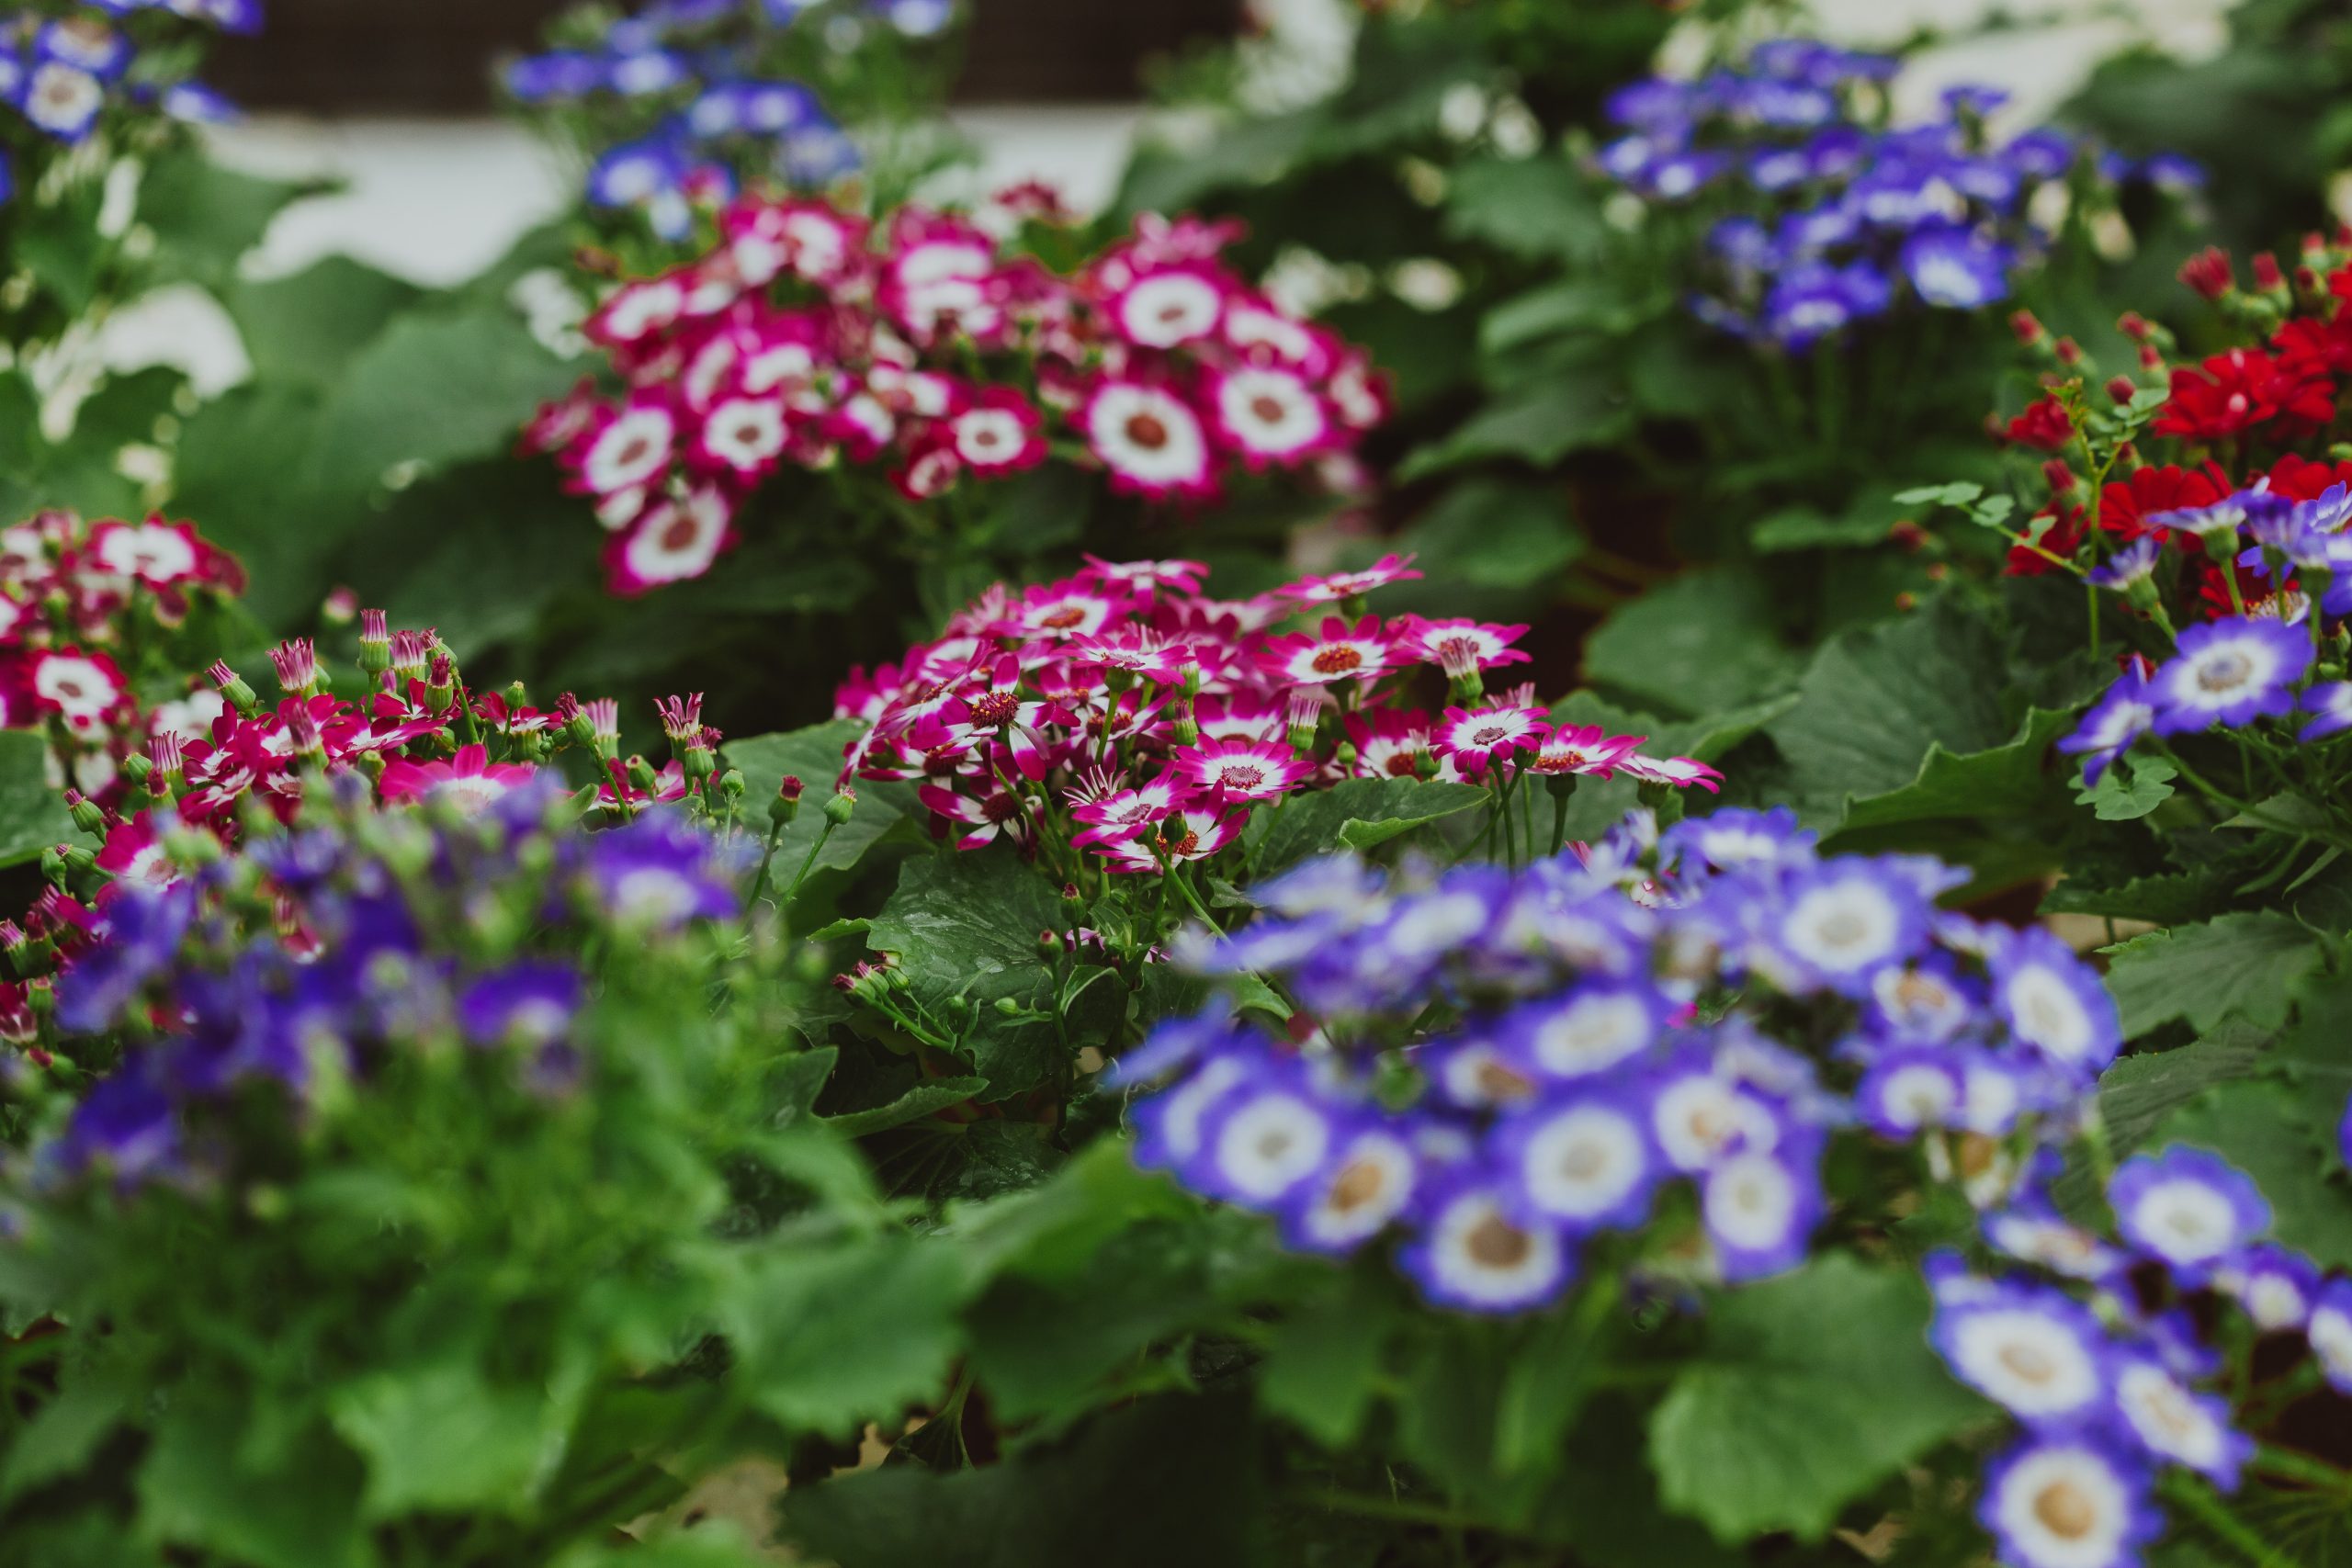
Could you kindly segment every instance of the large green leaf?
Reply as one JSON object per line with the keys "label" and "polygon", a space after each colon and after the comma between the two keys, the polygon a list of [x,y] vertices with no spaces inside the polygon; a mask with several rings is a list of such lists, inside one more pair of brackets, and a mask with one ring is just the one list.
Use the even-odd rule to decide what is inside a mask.
{"label": "large green leaf", "polygon": [[399,467],[431,468],[504,450],[540,404],[568,389],[580,372],[540,345],[514,310],[481,308],[457,313],[413,313],[399,317],[347,363],[327,394],[318,435],[318,472],[337,492],[365,494]]}
{"label": "large green leaf", "polygon": [[549,1427],[550,1403],[544,1388],[493,1387],[471,1361],[449,1358],[428,1365],[390,1368],[339,1391],[332,1404],[336,1428],[368,1461],[363,1509],[369,1519],[391,1519],[412,1512],[504,1511],[526,1504],[536,1484],[560,1457],[561,1427]]}
{"label": "large green leaf", "polygon": [[727,1326],[749,1396],[763,1411],[794,1427],[851,1438],[863,1422],[890,1417],[908,1405],[933,1400],[944,1393],[949,1367],[963,1337],[956,1316],[973,1284],[966,1261],[948,1247],[916,1239],[875,1237],[825,1258],[779,1258],[768,1265]]}
{"label": "large green leaf", "polygon": [[1422,826],[1484,806],[1491,793],[1476,785],[1402,779],[1355,779],[1343,781],[1330,789],[1289,796],[1278,809],[1261,809],[1251,827],[1251,863],[1261,876],[1317,854],[1342,849],[1367,850]]}
{"label": "large green leaf", "polygon": [[[2000,750],[2019,739],[2018,716],[2004,709],[2001,646],[1984,623],[1946,601],[1920,613],[1844,635],[1822,649],[1797,684],[1798,703],[1766,728],[1786,762],[1798,810],[1812,823],[1836,825],[1851,799],[1892,794],[1918,783],[1932,752],[1964,757]],[[2011,761],[2020,774],[2030,760],[2021,750]]]}
{"label": "large green leaf", "polygon": [[1844,1506],[1990,1410],[1951,1379],[1927,1346],[1929,1297],[1916,1274],[1838,1255],[1819,1258],[1794,1274],[1724,1294],[1709,1305],[1703,1350],[1678,1376],[1653,1419],[1649,1450],[1668,1505],[1703,1522],[1727,1545],[1782,1529],[1812,1540],[1826,1536]]}
{"label": "large green leaf", "polygon": [[1779,636],[1775,604],[1770,585],[1749,570],[1725,566],[1684,574],[1632,601],[1613,613],[1586,645],[1585,679],[1668,716],[1693,717],[1737,707],[1771,689],[1792,671],[1792,658]]}
{"label": "large green leaf", "polygon": [[1001,998],[1033,1010],[1046,1000],[1052,975],[1039,955],[1038,934],[1064,924],[1057,893],[1035,868],[1001,845],[986,851],[922,856],[905,863],[895,891],[870,924],[867,942],[876,951],[898,954],[914,998],[938,1014],[954,999],[970,1003],[975,1014],[968,1043],[975,1069],[989,1083],[989,1099],[1001,1099],[1025,1091],[1046,1080],[1060,1066],[1060,1045],[1052,1022],[1005,1020],[993,1005]]}
{"label": "large green leaf", "polygon": [[1611,235],[1586,175],[1564,156],[1539,156],[1521,160],[1483,156],[1454,171],[1447,194],[1443,226],[1451,237],[1481,242],[1525,260],[1591,260],[1607,246]]}
{"label": "large green leaf", "polygon": [[352,358],[398,314],[413,307],[424,294],[418,287],[340,254],[322,258],[300,274],[264,281],[236,280],[224,290],[222,301],[241,334],[258,378],[268,380],[291,379],[322,386],[342,374]]}
{"label": "large green leaf", "polygon": [[2225,915],[2203,925],[2147,933],[2115,947],[2107,979],[2120,1010],[2126,1037],[2134,1037],[2175,1019],[2186,1019],[2199,1033],[2211,1032],[2233,1015],[2272,1028],[2287,1020],[2292,985],[2313,971],[2323,957],[2317,935],[2284,914],[2264,912]]}
{"label": "large green leaf", "polygon": [[1477,588],[1543,592],[1551,586],[1550,579],[1586,552],[1587,539],[1571,513],[1569,497],[1564,486],[1514,481],[1481,476],[1455,485],[1417,522],[1405,541],[1417,554],[1419,566],[1433,582],[1454,581]]}
{"label": "large green leaf", "polygon": [[1613,445],[1633,428],[1634,417],[1614,378],[1604,367],[1573,366],[1520,378],[1444,439],[1413,453],[1399,470],[1399,479],[1410,480],[1476,462],[1506,459],[1548,468],[1573,452]]}
{"label": "large green leaf", "polygon": [[326,181],[278,181],[231,169],[192,149],[161,157],[145,172],[138,191],[138,219],[157,234],[155,262],[164,280],[184,279],[216,287],[228,282],[240,260],[258,245],[280,212],[301,197],[333,188]]}
{"label": "large green leaf", "polygon": [[[782,838],[775,863],[778,886],[788,884],[823,836],[822,803],[830,796],[843,765],[844,749],[866,728],[857,720],[841,719],[787,733],[752,737],[726,743],[725,760],[744,773],[750,795],[764,800],[786,775],[801,778],[806,791],[803,808]],[[856,802],[849,821],[833,830],[811,864],[815,870],[844,869],[855,865],[874,842],[919,808],[911,785],[900,783],[855,780]]]}
{"label": "large green leaf", "polygon": [[238,1462],[239,1444],[245,1423],[232,1412],[181,1399],[164,1411],[137,1474],[139,1536],[152,1545],[196,1548],[252,1568],[360,1568],[373,1560],[361,1531],[360,1466],[352,1454],[324,1431],[307,1457],[301,1485],[288,1485],[275,1471],[248,1469]]}
{"label": "large green leaf", "polygon": [[784,1498],[783,1532],[815,1560],[848,1568],[1195,1568],[1263,1562],[1263,1466],[1245,1401],[1171,1394],[1102,1416],[1053,1447],[1030,1450],[1005,1462],[941,1474],[905,1464],[790,1490]]}
{"label": "large green leaf", "polygon": [[0,730],[0,866],[38,859],[44,850],[74,838],[74,830],[61,795],[51,786],[47,775],[47,746],[42,735],[32,730]]}

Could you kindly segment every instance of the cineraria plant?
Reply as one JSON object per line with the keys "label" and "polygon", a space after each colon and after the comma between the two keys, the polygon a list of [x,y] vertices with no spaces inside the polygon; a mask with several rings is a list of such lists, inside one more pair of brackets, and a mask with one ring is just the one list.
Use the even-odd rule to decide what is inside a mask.
{"label": "cineraria plant", "polygon": [[2063,1216],[2045,1193],[2033,1193],[1984,1217],[1984,1242],[2012,1264],[1997,1276],[1974,1272],[1954,1253],[1928,1260],[1938,1300],[1934,1343],[1957,1377],[1999,1404],[2025,1431],[1985,1467],[1978,1514],[2008,1568],[2121,1568],[2168,1530],[2167,1513],[2254,1561],[2277,1560],[2301,1498],[2320,1517],[2344,1504],[2350,1475],[2303,1448],[2301,1435],[2341,1433],[2352,1405],[2352,1277],[2327,1277],[2304,1255],[2266,1240],[2272,1210],[2249,1177],[2204,1149],[2175,1145],[2123,1162],[2106,1183],[2115,1242]]}
{"label": "cineraria plant", "polygon": [[546,133],[589,162],[584,192],[594,209],[633,213],[661,241],[674,243],[691,236],[698,209],[726,200],[740,186],[775,183],[819,190],[863,168],[882,202],[892,204],[955,150],[925,118],[936,113],[954,69],[960,0],[653,0],[631,14],[601,4],[582,7],[550,26],[548,50],[507,62],[501,76],[505,92]]}
{"label": "cineraria plant", "polygon": [[[12,1329],[49,1314],[43,1332],[8,1345],[9,1399],[0,1404],[0,1523],[14,1549],[47,1562],[120,1560],[132,1551],[246,1566],[575,1563],[620,1536],[672,1534],[644,1518],[741,1453],[784,1454],[802,1434],[843,1435],[944,1378],[956,1271],[914,1250],[797,1093],[791,1027],[808,976],[767,927],[745,922],[755,842],[662,808],[592,833],[575,799],[542,778],[488,800],[443,792],[412,811],[375,806],[359,774],[315,773],[292,823],[259,830],[233,853],[190,854],[175,881],[119,886],[91,950],[58,988],[56,1024],[119,1066],[0,1170],[0,1307]],[[864,1344],[859,1318],[868,1299],[897,1299],[898,1332]],[[743,1562],[716,1538],[687,1562]]]}
{"label": "cineraria plant", "polygon": [[[1069,275],[1004,246],[968,217],[907,207],[874,225],[822,200],[752,195],[719,214],[720,243],[695,262],[616,288],[586,323],[627,386],[616,399],[588,384],[543,412],[525,437],[528,449],[553,453],[611,536],[605,557],[613,591],[631,595],[705,574],[745,531],[792,530],[820,484],[839,494],[847,524],[923,567],[923,589],[954,588],[940,613],[993,572],[988,562],[1053,525],[1060,483],[1011,483],[1039,469],[1077,470],[1075,483],[1174,509],[1196,509],[1234,491],[1355,483],[1347,454],[1385,411],[1381,382],[1362,356],[1329,333],[1285,312],[1221,264],[1231,230],[1192,220],[1140,222],[1134,234]],[[804,544],[836,553],[851,546],[820,513]],[[1079,524],[1106,509],[1081,500]]]}
{"label": "cineraria plant", "polygon": [[1256,892],[1266,916],[1185,954],[1196,971],[1228,983],[1251,976],[1280,987],[1312,1023],[1276,1034],[1211,1013],[1167,1025],[1117,1067],[1128,1083],[1177,1076],[1134,1108],[1138,1156],[1206,1195],[1279,1215],[1292,1246],[1342,1254],[1400,1235],[1399,1260],[1431,1303],[1481,1312],[1521,1312],[1555,1303],[1574,1287],[1617,1292],[1624,1280],[1750,1280],[1794,1268],[1826,1235],[1850,1233],[1887,1194],[1951,1182],[1979,1206],[2006,1199],[2041,1145],[2072,1135],[2085,1116],[2084,1092],[2120,1047],[2114,1008],[2090,969],[2046,934],[1984,925],[1935,908],[1957,878],[1930,861],[1819,855],[1790,815],[1725,810],[1668,829],[1636,818],[1599,845],[1511,874],[1484,866],[1384,877],[1348,859],[1314,863]]}

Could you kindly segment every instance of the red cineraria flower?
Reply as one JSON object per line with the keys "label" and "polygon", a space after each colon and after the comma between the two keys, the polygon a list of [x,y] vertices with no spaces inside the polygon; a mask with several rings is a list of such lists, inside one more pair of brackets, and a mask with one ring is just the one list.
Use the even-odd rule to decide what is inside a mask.
{"label": "red cineraria flower", "polygon": [[2202,368],[2177,367],[2172,374],[2170,398],[2154,425],[2154,434],[2209,441],[2232,436],[2278,419],[2292,428],[2317,429],[2331,422],[2335,413],[2334,388],[2323,378],[2288,371],[2268,355],[2258,350],[2236,349],[2204,360]]}
{"label": "red cineraria flower", "polygon": [[2045,396],[2009,422],[2006,433],[2008,440],[2018,445],[2053,453],[2064,450],[2074,441],[2075,432],[2071,418],[2062,402],[2055,396]]}

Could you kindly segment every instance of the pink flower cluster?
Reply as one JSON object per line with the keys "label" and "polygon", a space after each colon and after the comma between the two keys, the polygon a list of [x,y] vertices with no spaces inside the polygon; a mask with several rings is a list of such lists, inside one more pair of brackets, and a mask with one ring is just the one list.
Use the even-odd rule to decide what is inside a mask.
{"label": "pink flower cluster", "polygon": [[1386,413],[1386,390],[1362,354],[1249,287],[1219,259],[1240,231],[1230,224],[1143,219],[1131,237],[1069,277],[1004,248],[972,218],[908,207],[878,229],[817,198],[749,196],[719,214],[720,244],[695,263],[616,288],[585,325],[628,385],[616,401],[586,384],[542,411],[523,438],[526,451],[553,454],[611,535],[605,561],[613,591],[629,595],[703,574],[733,542],[742,505],[777,468],[874,470],[915,502],[1026,470],[1062,451],[1101,467],[1114,490],[1156,501],[1207,502],[1238,472],[1304,468],[1336,485],[1355,482],[1346,454]]}
{"label": "pink flower cluster", "polygon": [[[1015,592],[999,585],[951,619],[941,640],[911,649],[899,664],[854,672],[838,693],[836,713],[868,727],[849,747],[843,778],[914,781],[937,832],[971,850],[1002,837],[1069,872],[1088,851],[1120,873],[1144,873],[1213,857],[1238,839],[1253,806],[1351,778],[1421,778],[1508,786],[1521,774],[1615,776],[1715,790],[1721,775],[1695,761],[1645,756],[1639,739],[1554,724],[1526,685],[1490,699],[1484,672],[1528,660],[1513,645],[1527,627],[1367,614],[1361,600],[1372,588],[1420,575],[1394,555],[1364,571],[1309,578],[1246,601],[1206,598],[1202,564],[1182,560],[1092,564],[1070,580]],[[1413,703],[1417,689],[1441,683],[1453,701],[1436,715]]]}
{"label": "pink flower cluster", "polygon": [[144,750],[151,730],[193,733],[219,709],[211,696],[142,708],[133,684],[199,604],[241,594],[245,576],[234,558],[205,540],[188,522],[103,520],[92,525],[69,513],[52,511],[0,532],[0,728],[43,730],[50,741],[55,784],[74,784],[93,795],[112,791],[122,757]]}

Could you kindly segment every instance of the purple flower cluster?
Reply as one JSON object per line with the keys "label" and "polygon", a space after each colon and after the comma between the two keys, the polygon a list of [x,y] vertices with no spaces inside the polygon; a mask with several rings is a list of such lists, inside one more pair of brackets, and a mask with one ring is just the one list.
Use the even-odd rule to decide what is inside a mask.
{"label": "purple flower cluster", "polygon": [[[163,11],[237,34],[258,32],[263,21],[261,0],[87,0],[88,9],[100,14],[50,17],[27,9],[0,17],[0,97],[42,137],[69,147],[87,141],[109,108],[128,105],[159,110],[168,118],[193,122],[216,122],[234,118],[228,102],[186,75],[187,64],[173,49],[156,48],[143,60],[132,37],[105,18]],[[13,194],[15,181],[11,165],[0,156],[0,200]]]}
{"label": "purple flower cluster", "polygon": [[[2179,1146],[2126,1161],[2107,1188],[2120,1247],[2064,1218],[2040,1188],[2057,1162],[2044,1159],[2016,1200],[1984,1217],[1984,1235],[1996,1250],[2042,1270],[1987,1280],[1948,1253],[1927,1260],[1938,1304],[1931,1341],[1958,1378],[2005,1408],[2027,1431],[2018,1443],[1987,1469],[1979,1513],[2011,1568],[2128,1568],[2164,1528],[2152,1494],[2165,1467],[2182,1466],[2224,1492],[2234,1490],[2256,1444],[2233,1427],[2229,1401],[2199,1386],[2214,1381],[2230,1357],[2259,1335],[2302,1334],[2330,1383],[2352,1392],[2352,1279],[2325,1281],[2308,1258],[2261,1239],[2271,1221],[2267,1205],[2249,1178],[2206,1151]],[[2235,1312],[2188,1311],[2191,1292],[2234,1306]]]}
{"label": "purple flower cluster", "polygon": [[1209,976],[1277,983],[1314,1026],[1304,1048],[1216,1010],[1164,1027],[1117,1066],[1116,1082],[1170,1080],[1134,1107],[1138,1158],[1210,1196],[1278,1215],[1292,1244],[1317,1251],[1349,1252],[1397,1227],[1408,1237],[1401,1259],[1431,1301],[1476,1311],[1515,1312],[1561,1295],[1599,1232],[1644,1230],[1671,1185],[1695,1186],[1699,1229],[1720,1278],[1752,1279],[1799,1262],[1826,1208],[1822,1160],[1830,1139],[1856,1130],[1918,1150],[1931,1177],[1997,1200],[2045,1127],[2062,1126],[2120,1044],[2116,1012],[2095,975],[2047,933],[1989,927],[1938,910],[1934,900],[1959,880],[1937,862],[1902,857],[1821,857],[1790,814],[1724,810],[1667,830],[1638,816],[1598,846],[1515,874],[1486,865],[1387,875],[1346,857],[1313,863],[1257,891],[1264,913],[1238,933],[1187,942],[1178,959]]}
{"label": "purple flower cluster", "polygon": [[565,1036],[592,984],[580,954],[593,946],[635,953],[696,921],[739,916],[741,867],[727,844],[673,813],[650,809],[616,829],[589,833],[559,785],[544,779],[514,789],[469,816],[451,808],[378,809],[354,778],[336,781],[295,829],[254,839],[226,858],[213,852],[175,882],[117,881],[103,898],[95,942],[57,984],[57,1021],[72,1034],[121,1037],[122,1061],[77,1107],[51,1155],[60,1176],[101,1169],[125,1187],[204,1169],[219,1153],[201,1134],[209,1112],[254,1086],[272,1086],[299,1100],[325,1084],[366,1077],[390,1053],[446,1041],[517,1048],[531,1081],[560,1089],[577,1067]]}
{"label": "purple flower cluster", "polygon": [[1691,302],[1700,317],[1736,335],[1799,351],[1910,302],[1930,308],[1972,310],[2001,300],[2039,257],[2047,238],[2030,215],[2041,190],[2066,183],[2080,168],[2102,188],[2134,175],[2172,187],[2194,183],[2197,172],[2176,158],[2158,158],[2136,168],[2047,128],[1994,145],[1984,120],[2006,95],[1982,86],[1951,89],[1939,118],[1896,129],[1887,123],[1884,86],[1899,62],[1797,38],[1759,44],[1738,68],[1717,69],[1693,80],[1647,79],[1618,90],[1607,112],[1624,133],[1600,151],[1603,170],[1647,202],[1724,211],[1707,234],[1707,262],[1715,280]]}
{"label": "purple flower cluster", "polygon": [[695,204],[718,205],[732,198],[739,175],[778,178],[796,187],[822,187],[858,167],[857,149],[807,84],[776,75],[769,62],[776,34],[797,24],[815,30],[828,51],[848,51],[875,31],[906,43],[921,43],[946,33],[956,20],[956,0],[658,0],[631,16],[614,18],[594,39],[510,62],[503,77],[509,96],[526,107],[560,107],[603,100],[660,111],[652,130],[600,151],[587,177],[587,197],[599,208],[640,209],[660,237],[677,241],[690,234]]}

